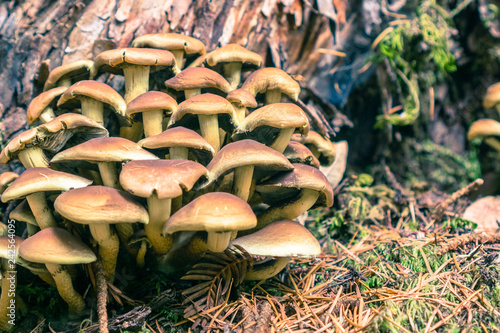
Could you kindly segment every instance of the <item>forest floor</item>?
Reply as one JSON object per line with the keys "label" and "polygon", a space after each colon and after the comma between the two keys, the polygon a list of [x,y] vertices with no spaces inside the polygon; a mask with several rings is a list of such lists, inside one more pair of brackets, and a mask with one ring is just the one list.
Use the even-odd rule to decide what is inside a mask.
{"label": "forest floor", "polygon": [[[258,282],[240,281],[241,273],[255,260],[247,254],[236,251],[207,256],[207,260],[225,267],[214,272],[190,271],[181,279],[173,280],[147,268],[143,271],[117,273],[116,286],[109,289],[109,331],[115,332],[500,332],[500,234],[474,233],[473,224],[458,217],[470,201],[465,197],[475,190],[476,182],[449,196],[430,190],[417,195],[403,188],[386,167],[388,183],[374,185],[368,175],[349,176],[337,187],[335,208],[316,211],[303,218],[305,224],[321,242],[323,254],[316,258],[292,260],[289,266],[274,278]],[[16,332],[99,332],[99,327],[94,308],[85,321],[63,319],[64,307],[54,294],[36,282],[21,287],[19,293],[29,304],[37,304],[16,327]],[[95,304],[95,298],[87,297]]]}

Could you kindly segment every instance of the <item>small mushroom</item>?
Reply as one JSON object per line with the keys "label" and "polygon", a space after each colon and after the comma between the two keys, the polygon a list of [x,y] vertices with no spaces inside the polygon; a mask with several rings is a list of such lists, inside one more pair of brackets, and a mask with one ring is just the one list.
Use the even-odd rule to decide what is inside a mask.
{"label": "small mushroom", "polygon": [[226,132],[232,132],[233,128],[238,124],[232,105],[225,99],[215,94],[205,94],[194,96],[179,104],[178,108],[171,116],[168,127],[179,126],[190,127],[195,130],[196,126],[192,126],[191,116],[197,116],[198,124],[201,134],[206,141],[208,141],[213,148],[216,154],[219,150],[221,145],[220,141],[219,123]]}
{"label": "small mushroom", "polygon": [[241,77],[241,72],[253,69],[254,70],[259,68],[262,66],[263,60],[259,54],[252,52],[237,44],[228,44],[217,49],[207,54],[205,58],[205,61],[209,67],[215,67],[218,65],[222,65],[224,75],[230,84],[232,89],[236,89],[240,83]]}
{"label": "small mushroom", "polygon": [[277,68],[263,68],[254,72],[246,79],[241,88],[248,91],[255,96],[259,93],[265,93],[265,104],[280,103],[281,101],[282,94],[289,96],[292,100],[296,101],[300,92],[300,86],[292,77],[282,70]]}
{"label": "small mushroom", "polygon": [[27,109],[27,120],[29,125],[39,120],[43,123],[46,123],[56,117],[54,113],[54,108],[57,104],[59,97],[69,88],[65,87],[58,87],[46,91],[42,93],[32,100]]}
{"label": "small mushroom", "polygon": [[64,265],[88,264],[95,261],[97,256],[82,242],[67,231],[60,228],[46,228],[23,241],[19,248],[19,252],[21,257],[31,262],[44,263],[52,275],[56,284],[59,294],[65,300],[69,307],[69,313],[74,316],[80,316],[83,312],[85,308],[85,303],[82,296],[74,289],[71,277]]}
{"label": "small mushroom", "polygon": [[139,146],[166,158],[180,160],[187,160],[190,153],[196,158],[197,162],[205,166],[210,162],[214,155],[214,149],[204,138],[194,131],[181,126],[178,127],[170,128],[157,135],[146,138],[138,142]]}
{"label": "small mushroom", "polygon": [[500,157],[500,141],[494,137],[496,136],[500,136],[500,122],[492,119],[479,119],[471,124],[467,136],[468,141],[471,141],[477,138],[481,138],[484,142],[493,148],[498,152]]}
{"label": "small mushroom", "polygon": [[234,168],[234,176],[232,193],[244,201],[248,201],[254,173],[254,168],[266,170],[266,174],[279,171],[292,170],[293,166],[284,155],[260,143],[253,140],[242,140],[224,146],[215,156],[207,167],[210,175],[205,187]]}
{"label": "small mushroom", "polygon": [[6,202],[27,197],[26,198],[40,228],[43,229],[49,227],[56,227],[57,223],[47,203],[45,192],[58,191],[68,191],[73,188],[84,187],[90,185],[92,181],[82,177],[42,167],[36,167],[25,170],[4,192],[1,198],[2,202]]}
{"label": "small mushroom", "polygon": [[146,138],[152,136],[162,133],[162,127],[164,115],[169,116],[176,110],[178,106],[176,101],[166,93],[155,91],[149,91],[137,97],[127,104],[126,116],[133,122],[132,118],[141,114],[144,127],[144,133]]}
{"label": "small mushroom", "polygon": [[237,118],[240,123],[243,121],[246,116],[248,107],[252,108],[256,108],[258,106],[257,102],[252,94],[245,90],[241,89],[231,91],[226,98],[234,107]]}
{"label": "small mushroom", "polygon": [[243,237],[237,238],[231,242],[231,245],[236,245],[243,248],[252,255],[277,257],[270,261],[256,262],[253,266],[245,275],[245,280],[264,280],[272,277],[279,273],[288,263],[291,257],[313,257],[321,254],[321,246],[312,234],[304,227],[298,223],[287,219],[273,222],[264,228],[256,232]]}
{"label": "small mushroom", "polygon": [[281,219],[292,219],[296,218],[309,209],[315,209],[323,207],[329,207],[333,205],[333,190],[328,180],[321,171],[313,167],[301,164],[293,164],[294,168],[292,171],[281,172],[260,184],[256,186],[256,190],[262,197],[264,202],[272,205],[262,213],[258,218],[259,219],[257,229],[258,230],[274,221]]}
{"label": "small mushroom", "polygon": [[255,227],[257,220],[251,208],[246,202],[231,194],[218,192],[203,194],[182,208],[170,217],[165,224],[163,230],[164,235],[174,233],[180,231],[205,231],[208,233],[207,242],[208,249],[215,252],[221,252],[225,250],[229,244],[232,233],[239,230],[246,230]]}
{"label": "small mushroom", "polygon": [[131,161],[124,166],[120,175],[120,182],[123,188],[134,195],[147,199],[148,204],[149,222],[145,227],[146,234],[153,248],[158,255],[167,253],[172,248],[173,240],[169,234],[167,237],[162,236],[163,226],[171,214],[171,205],[172,199],[181,196],[183,192],[191,190],[196,183],[202,178],[206,178],[208,175],[206,168],[200,164],[192,161],[180,160],[147,160],[145,161]]}
{"label": "small mushroom", "polygon": [[152,48],[168,50],[174,55],[176,61],[175,72],[180,72],[183,66],[184,56],[201,55],[206,53],[205,45],[199,40],[195,38],[180,34],[172,33],[160,33],[158,34],[148,34],[140,36],[133,40],[131,46],[137,48]]}
{"label": "small mushroom", "polygon": [[74,109],[81,105],[81,109],[82,115],[89,117],[101,125],[103,125],[104,119],[104,106],[106,106],[115,112],[115,113],[122,122],[126,122],[125,113],[127,105],[121,96],[112,88],[107,84],[91,80],[83,80],[85,81],[80,81],[69,87],[62,95],[58,102],[59,107]]}
{"label": "small mushroom", "polygon": [[174,77],[165,82],[165,87],[180,91],[184,91],[185,97],[186,100],[194,96],[201,94],[201,89],[213,88],[227,94],[232,90],[230,85],[226,80],[226,79],[216,72],[207,68],[186,68]]}
{"label": "small mushroom", "polygon": [[72,146],[93,138],[107,136],[108,134],[107,130],[96,122],[89,118],[78,114],[67,113],[63,114],[44,124],[32,129],[23,132],[10,141],[0,154],[0,163],[7,164],[12,160],[18,158],[25,168],[38,167],[49,167],[48,159],[44,152],[56,153],[67,145]]}
{"label": "small mushroom", "polygon": [[294,133],[307,134],[310,128],[308,119],[302,109],[295,104],[287,103],[276,103],[267,105],[254,111],[239,124],[233,135],[233,141],[245,139],[253,139],[267,145],[281,153],[283,153]]}
{"label": "small mushroom", "polygon": [[73,81],[77,81],[90,78],[90,73],[93,67],[94,63],[92,60],[81,60],[59,66],[50,71],[49,75],[44,85],[43,92],[48,91],[56,87],[68,87],[72,85]]}
{"label": "small mushroom", "polygon": [[308,147],[314,155],[320,162],[322,166],[329,166],[334,162],[336,153],[335,148],[335,144],[330,141],[322,136],[318,133],[313,131],[309,131],[307,135],[293,134],[291,140],[301,143]]}
{"label": "small mushroom", "polygon": [[285,150],[283,154],[292,163],[298,163],[312,166],[316,168],[320,168],[320,163],[316,157],[313,154],[309,148],[302,144],[298,142],[294,141],[290,141]]}
{"label": "small mushroom", "polygon": [[97,242],[98,246],[99,255],[102,260],[103,268],[107,281],[112,282],[114,278],[119,248],[119,239],[109,224],[133,223],[137,222],[147,224],[149,220],[147,211],[136,199],[128,193],[113,188],[101,186],[90,186],[90,187],[71,190],[60,195],[55,201],[54,206],[57,212],[67,219],[76,223],[88,225],[93,238]]}

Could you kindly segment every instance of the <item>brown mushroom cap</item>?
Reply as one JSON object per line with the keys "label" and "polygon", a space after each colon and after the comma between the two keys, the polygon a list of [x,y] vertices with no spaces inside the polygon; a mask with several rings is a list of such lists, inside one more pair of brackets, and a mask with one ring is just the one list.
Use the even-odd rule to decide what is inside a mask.
{"label": "brown mushroom cap", "polygon": [[491,136],[500,136],[500,122],[492,119],[479,119],[471,124],[467,136],[467,140],[471,141],[479,137],[481,138]]}
{"label": "brown mushroom cap", "polygon": [[187,54],[191,54],[196,53],[201,55],[206,53],[205,45],[199,40],[195,38],[188,36],[180,34],[174,33],[160,33],[158,34],[148,34],[140,36],[133,40],[131,45],[135,48],[142,48],[146,47],[169,50],[183,50]]}
{"label": "brown mushroom cap", "polygon": [[59,116],[48,122],[37,127],[24,132],[20,134],[10,141],[0,154],[0,163],[6,164],[15,159],[22,149],[37,146],[52,153],[55,153],[62,149],[67,144],[74,145],[92,138],[107,136],[108,134],[107,130],[96,122],[89,118],[82,115],[70,113],[66,113]]}
{"label": "brown mushroom cap", "polygon": [[321,254],[321,246],[312,234],[303,226],[296,222],[289,220],[280,220],[272,223],[254,233],[241,237],[237,238],[231,242],[231,244],[240,246],[253,255],[280,257],[306,257],[317,256]]}
{"label": "brown mushroom cap", "polygon": [[256,100],[255,99],[254,95],[247,91],[242,89],[237,89],[230,92],[229,93],[226,98],[229,102],[233,104],[237,104],[239,106],[245,107],[256,108],[258,105]]}
{"label": "brown mushroom cap", "polygon": [[186,68],[174,77],[165,82],[165,87],[181,91],[191,89],[215,88],[226,93],[231,92],[231,87],[225,78],[216,72],[207,68],[197,68]]}
{"label": "brown mushroom cap", "polygon": [[319,133],[313,131],[309,131],[308,135],[293,134],[291,140],[296,141],[305,145],[315,152],[315,155],[323,166],[328,166],[332,164],[335,158],[336,152],[334,143],[320,135]]}
{"label": "brown mushroom cap", "polygon": [[188,115],[213,115],[218,114],[220,118],[223,114],[227,116],[225,120],[221,119],[220,126],[225,130],[230,132],[233,128],[233,124],[237,124],[236,116],[232,105],[224,98],[217,95],[207,93],[194,96],[179,104],[178,108],[171,116],[168,126],[169,127],[177,126],[192,127],[194,126],[186,126],[186,124],[192,123],[190,117],[185,117]]}
{"label": "brown mushroom cap", "polygon": [[106,137],[104,138],[96,138],[62,151],[54,156],[50,163],[54,163],[68,161],[80,161],[84,160],[92,163],[103,162],[123,162],[133,160],[137,160],[158,159],[158,157],[141,148],[135,143],[126,139],[118,137]]}
{"label": "brown mushroom cap", "polygon": [[203,230],[209,232],[218,232],[244,230],[252,228],[256,226],[257,220],[251,208],[246,202],[231,194],[218,192],[204,194],[182,208],[169,218],[164,226],[163,234],[170,234],[179,231],[196,231]]}
{"label": "brown mushroom cap", "polygon": [[186,160],[146,160],[142,161],[132,161],[125,164],[120,175],[120,182],[124,190],[128,191],[132,194],[140,197],[147,198],[156,193],[159,199],[174,198],[183,194],[183,191],[189,191],[203,177],[208,177],[208,172],[205,167],[198,163]]}
{"label": "brown mushroom cap", "polygon": [[483,100],[483,107],[486,108],[493,108],[495,105],[500,104],[500,82],[498,82],[488,87],[486,94]]}
{"label": "brown mushroom cap", "polygon": [[19,176],[17,173],[13,172],[5,172],[1,174],[0,175],[0,194],[2,194],[5,190],[13,181],[19,177]]}
{"label": "brown mushroom cap", "polygon": [[171,97],[167,94],[159,91],[150,91],[140,95],[128,103],[126,111],[126,116],[130,118],[138,113],[148,112],[149,111],[162,110],[167,111],[164,113],[168,116],[175,111],[178,105],[176,101]]}
{"label": "brown mushroom cap", "polygon": [[320,168],[320,163],[316,157],[313,154],[309,148],[302,144],[298,142],[294,141],[290,141],[288,145],[283,154],[292,163],[298,163],[312,166],[316,168]]}
{"label": "brown mushroom cap", "polygon": [[54,204],[55,209],[64,217],[72,221],[82,224],[99,224],[122,223],[133,223],[137,222],[147,224],[149,219],[147,210],[129,193],[108,187],[100,186],[89,186],[91,187],[75,189],[64,193],[57,197]]}
{"label": "brown mushroom cap", "polygon": [[307,117],[301,108],[294,104],[290,103],[276,103],[267,105],[254,111],[243,120],[236,129],[232,139],[236,140],[240,140],[244,138],[250,138],[265,144],[269,145],[274,138],[276,133],[280,129],[291,128],[295,128],[295,133],[308,134],[310,126]]}
{"label": "brown mushroom cap", "polygon": [[173,67],[175,64],[175,59],[172,53],[166,50],[153,49],[149,48],[119,48],[121,49],[116,49],[105,51],[96,56],[94,60],[94,68],[91,77],[96,77],[99,72],[108,72],[114,74],[123,75],[122,67],[128,65],[137,65],[150,66],[150,72]]}
{"label": "brown mushroom cap", "polygon": [[313,167],[301,164],[293,164],[294,169],[291,171],[283,172],[272,177],[259,185],[256,186],[256,191],[260,193],[264,201],[268,203],[274,203],[279,202],[291,197],[296,197],[298,189],[310,189],[320,192],[319,198],[311,209],[322,207],[329,207],[333,205],[333,190],[328,180],[322,172]]}
{"label": "brown mushroom cap", "polygon": [[80,104],[79,98],[88,97],[100,102],[112,109],[120,118],[124,118],[127,106],[120,94],[107,84],[91,80],[84,80],[76,83],[69,87],[61,97],[58,102],[58,107],[71,108],[77,108]]}
{"label": "brown mushroom cap", "polygon": [[138,145],[143,148],[150,150],[162,150],[159,154],[166,155],[169,148],[174,147],[188,148],[188,149],[192,150],[193,154],[200,164],[207,165],[213,157],[214,153],[213,147],[200,135],[194,131],[181,126],[178,127],[170,128],[160,134],[143,139],[137,143]]}
{"label": "brown mushroom cap", "polygon": [[205,60],[208,66],[212,67],[218,64],[223,63],[235,62],[246,63],[250,64],[257,68],[261,67],[263,62],[262,57],[258,54],[254,52],[248,50],[241,46],[237,44],[228,44],[217,49],[207,54]]}
{"label": "brown mushroom cap", "polygon": [[27,109],[27,120],[29,124],[31,124],[38,120],[43,111],[48,107],[52,106],[53,108],[57,103],[57,99],[69,88],[65,87],[57,87],[43,92],[32,100]]}
{"label": "brown mushroom cap", "polygon": [[38,192],[61,191],[67,191],[74,188],[84,187],[90,185],[92,181],[82,177],[67,173],[53,170],[48,168],[39,167],[35,167],[26,170],[7,188],[2,195],[2,202],[6,202],[17,199],[26,197],[28,195]]}
{"label": "brown mushroom cap", "polygon": [[253,140],[240,140],[226,145],[217,153],[207,167],[209,174],[209,183],[213,182],[222,175],[235,168],[243,166],[252,165],[256,167],[261,167],[273,171],[280,171],[291,170],[293,166],[284,155],[271,148]]}
{"label": "brown mushroom cap", "polygon": [[66,78],[77,77],[81,79],[84,78],[88,79],[94,64],[93,60],[80,60],[74,62],[62,65],[55,68],[51,71],[46,81],[45,82],[43,90],[47,91],[57,86],[58,81]]}
{"label": "brown mushroom cap", "polygon": [[42,230],[23,241],[19,249],[20,256],[26,260],[38,263],[49,263],[65,265],[92,263],[96,260],[96,256],[88,246],[64,229],[52,227]]}
{"label": "brown mushroom cap", "polygon": [[248,91],[255,96],[259,93],[264,93],[269,90],[278,90],[287,95],[293,100],[297,100],[300,92],[300,86],[292,77],[282,70],[277,68],[263,68],[254,72],[246,79],[241,88]]}

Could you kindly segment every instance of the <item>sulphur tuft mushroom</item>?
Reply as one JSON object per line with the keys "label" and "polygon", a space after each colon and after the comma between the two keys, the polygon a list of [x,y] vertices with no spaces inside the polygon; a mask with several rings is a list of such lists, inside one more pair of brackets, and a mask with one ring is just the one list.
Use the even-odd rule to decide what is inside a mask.
{"label": "sulphur tuft mushroom", "polygon": [[241,237],[237,238],[231,242],[231,245],[240,246],[252,255],[271,257],[276,257],[275,259],[261,262],[256,262],[250,270],[245,275],[245,280],[264,280],[274,276],[280,272],[287,264],[292,257],[313,257],[321,254],[321,246],[313,235],[303,226],[296,222],[286,219],[273,222],[264,228],[254,233]]}
{"label": "sulphur tuft mushroom", "polygon": [[97,256],[81,241],[64,229],[51,227],[44,229],[23,241],[19,248],[20,256],[26,260],[33,262],[45,264],[53,277],[60,295],[69,306],[69,313],[74,316],[81,316],[85,308],[85,303],[83,297],[74,289],[71,277],[64,265],[88,264],[95,261]]}

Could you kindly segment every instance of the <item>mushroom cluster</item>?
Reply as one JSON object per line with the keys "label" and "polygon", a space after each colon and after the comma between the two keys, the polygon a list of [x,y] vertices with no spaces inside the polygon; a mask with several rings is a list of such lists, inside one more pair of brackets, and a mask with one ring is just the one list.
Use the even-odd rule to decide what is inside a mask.
{"label": "mushroom cluster", "polygon": [[[197,261],[206,251],[222,252],[233,242],[253,254],[279,258],[248,271],[249,279],[265,279],[280,271],[291,256],[315,256],[321,252],[319,244],[306,229],[293,220],[308,210],[332,206],[333,189],[318,167],[332,163],[335,156],[335,145],[310,129],[307,115],[296,102],[301,88],[291,76],[278,68],[262,68],[262,56],[232,43],[207,53],[202,42],[190,37],[170,33],[140,36],[133,41],[131,47],[103,51],[92,60],[79,61],[52,69],[41,92],[28,106],[28,121],[35,126],[12,139],[0,154],[0,162],[5,164],[17,158],[27,169],[20,175],[2,174],[2,201],[23,200],[9,216],[26,224],[26,239],[19,243],[19,255],[42,279],[56,287],[73,315],[80,315],[85,306],[82,296],[73,286],[67,265],[83,265],[100,259],[107,281],[113,282],[120,251],[139,267],[148,263],[148,258],[156,256],[162,271],[174,271],[179,258],[185,263]],[[124,76],[124,87],[118,91],[102,81],[115,76]]]}

